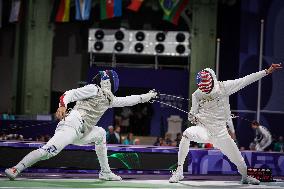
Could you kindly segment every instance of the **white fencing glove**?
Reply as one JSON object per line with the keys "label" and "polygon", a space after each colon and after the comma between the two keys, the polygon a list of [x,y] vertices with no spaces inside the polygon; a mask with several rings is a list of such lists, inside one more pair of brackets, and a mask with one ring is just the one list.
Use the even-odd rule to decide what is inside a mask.
{"label": "white fencing glove", "polygon": [[148,93],[140,95],[140,99],[141,101],[139,102],[144,103],[149,101],[153,98],[156,98],[157,94],[157,92],[153,89],[154,90],[150,90]]}
{"label": "white fencing glove", "polygon": [[191,113],[189,113],[188,116],[188,120],[193,124],[197,124],[198,122],[198,118],[194,115]]}

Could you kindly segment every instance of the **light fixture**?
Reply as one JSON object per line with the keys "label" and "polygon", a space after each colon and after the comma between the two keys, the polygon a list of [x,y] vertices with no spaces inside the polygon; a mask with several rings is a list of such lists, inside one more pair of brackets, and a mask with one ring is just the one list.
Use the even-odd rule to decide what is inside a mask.
{"label": "light fixture", "polygon": [[121,52],[124,48],[124,47],[123,43],[119,42],[117,42],[114,46],[114,48],[117,52]]}
{"label": "light fixture", "polygon": [[184,42],[185,40],[185,35],[182,33],[177,33],[176,37],[176,41],[179,42]]}
{"label": "light fixture", "polygon": [[180,44],[176,46],[176,52],[179,54],[183,54],[185,51],[185,46]]}
{"label": "light fixture", "polygon": [[120,30],[116,32],[115,35],[115,39],[121,41],[119,40],[123,40],[125,35],[124,34],[121,30]]}
{"label": "light fixture", "polygon": [[158,32],[156,35],[156,40],[159,42],[163,42],[165,39],[165,33],[161,32]]}
{"label": "light fixture", "polygon": [[100,41],[96,41],[94,44],[94,49],[97,51],[101,51],[102,50],[104,46],[102,42]]}
{"label": "light fixture", "polygon": [[136,52],[141,53],[144,49],[144,45],[142,43],[139,43],[135,44],[134,48]]}
{"label": "light fixture", "polygon": [[141,31],[137,32],[135,36],[137,41],[143,41],[145,38],[145,33]]}
{"label": "light fixture", "polygon": [[97,30],[95,33],[95,38],[98,40],[102,40],[104,37],[104,31],[102,30]]}
{"label": "light fixture", "polygon": [[159,44],[155,46],[155,51],[158,53],[163,53],[165,49],[164,45],[163,44]]}

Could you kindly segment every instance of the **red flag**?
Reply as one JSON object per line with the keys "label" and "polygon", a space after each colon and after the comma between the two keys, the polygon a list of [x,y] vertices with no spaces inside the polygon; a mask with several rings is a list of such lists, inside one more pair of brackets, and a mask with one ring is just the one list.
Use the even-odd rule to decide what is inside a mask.
{"label": "red flag", "polygon": [[56,17],[56,21],[59,22],[67,22],[69,21],[70,11],[70,0],[61,0],[58,11]]}
{"label": "red flag", "polygon": [[131,0],[131,2],[129,6],[128,5],[127,9],[137,12],[140,8],[144,0]]}
{"label": "red flag", "polygon": [[100,0],[100,16],[102,20],[105,19],[109,19],[114,17],[118,17],[122,16],[122,0]]}
{"label": "red flag", "polygon": [[53,6],[52,12],[51,13],[50,20],[53,22],[68,22],[70,19],[70,0],[55,0]]}

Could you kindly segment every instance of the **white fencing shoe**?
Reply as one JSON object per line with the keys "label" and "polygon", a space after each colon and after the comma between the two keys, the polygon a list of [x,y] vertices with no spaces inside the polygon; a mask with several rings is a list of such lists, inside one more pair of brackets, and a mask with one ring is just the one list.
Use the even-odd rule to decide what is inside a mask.
{"label": "white fencing shoe", "polygon": [[242,177],[241,183],[243,184],[247,184],[258,185],[260,184],[260,181],[257,179],[250,176],[245,176],[247,177]]}
{"label": "white fencing shoe", "polygon": [[102,172],[102,170],[99,174],[99,179],[109,181],[121,181],[122,179],[121,177],[117,175],[112,172]]}
{"label": "white fencing shoe", "polygon": [[11,180],[14,180],[20,172],[15,168],[13,167],[14,168],[9,168],[5,170],[5,173],[7,177]]}
{"label": "white fencing shoe", "polygon": [[180,170],[178,169],[175,171],[174,171],[170,179],[169,180],[170,183],[176,183],[184,178],[182,171],[178,171]]}

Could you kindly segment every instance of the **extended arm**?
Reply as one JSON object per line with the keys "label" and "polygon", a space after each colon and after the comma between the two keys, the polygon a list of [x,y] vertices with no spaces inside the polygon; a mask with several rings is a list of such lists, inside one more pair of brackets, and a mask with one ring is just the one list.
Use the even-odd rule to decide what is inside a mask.
{"label": "extended arm", "polygon": [[131,106],[135,105],[139,103],[143,103],[147,102],[153,98],[155,98],[157,94],[155,91],[149,91],[148,93],[140,95],[134,95],[123,97],[115,97],[113,100],[112,108],[113,107],[120,107]]}
{"label": "extended arm", "polygon": [[234,94],[236,92],[240,90],[250,84],[258,80],[267,75],[266,71],[264,70],[258,72],[254,73],[253,73],[242,78],[237,79],[233,80],[224,81],[223,83],[228,95]]}
{"label": "extended arm", "polygon": [[112,108],[113,107],[119,107],[132,106],[142,102],[141,99],[140,95],[130,95],[132,96],[120,97],[115,97],[113,100]]}
{"label": "extended arm", "polygon": [[270,74],[276,70],[282,68],[281,65],[282,64],[272,64],[269,69],[264,70],[254,73],[251,74],[239,79],[225,81],[223,82],[225,89],[226,90],[228,95],[230,95],[240,90],[250,84],[256,81],[269,74]]}

